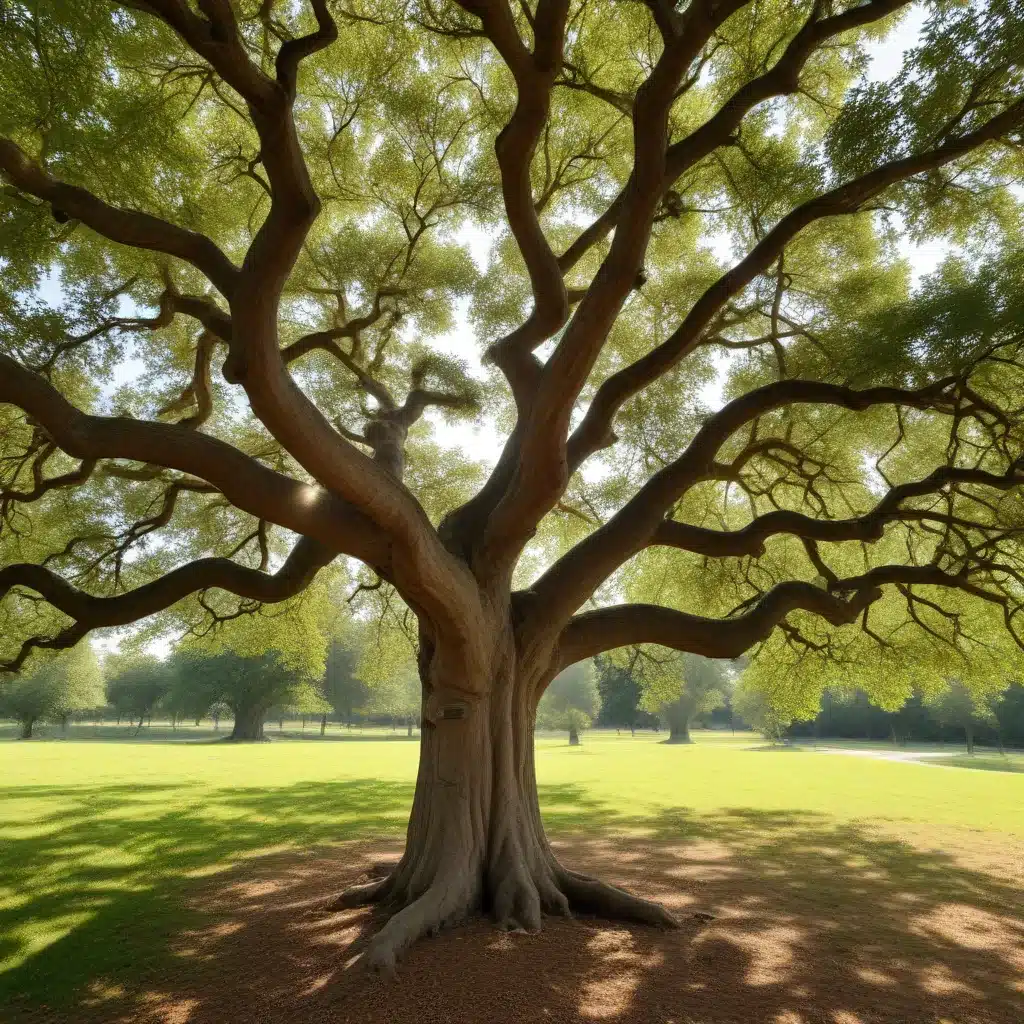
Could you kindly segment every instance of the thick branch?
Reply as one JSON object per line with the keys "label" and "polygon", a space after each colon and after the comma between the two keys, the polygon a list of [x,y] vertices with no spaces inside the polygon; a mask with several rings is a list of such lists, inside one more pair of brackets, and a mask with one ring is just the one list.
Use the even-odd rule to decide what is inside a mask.
{"label": "thick branch", "polygon": [[53,178],[41,166],[30,159],[12,140],[0,139],[0,173],[17,188],[50,203],[56,213],[79,220],[98,233],[117,243],[160,252],[182,259],[198,269],[228,298],[234,293],[238,271],[219,248],[205,235],[185,229],[146,213],[112,206],[85,189]]}
{"label": "thick branch", "polygon": [[[638,91],[633,108],[634,158],[622,214],[622,226],[585,297],[576,309],[552,357],[544,367],[526,417],[520,405],[518,467],[492,517],[487,536],[487,559],[499,563],[516,554],[534,531],[537,521],[558,501],[567,480],[565,445],[572,408],[610,329],[640,273],[664,177],[669,115],[681,77],[716,29],[744,0],[726,0],[717,3],[693,2],[681,17],[678,34],[666,45],[653,71]],[[532,349],[540,339],[522,338],[513,343],[518,350]]]}
{"label": "thick branch", "polygon": [[225,442],[183,426],[128,418],[91,416],[78,410],[42,377],[22,367],[10,357],[0,354],[0,402],[20,407],[38,423],[64,452],[83,460],[124,459],[168,467],[210,482],[241,510],[320,541],[338,553],[347,553],[375,565],[387,565],[388,557],[381,533],[354,508],[323,490],[303,484],[269,468]]}
{"label": "thick branch", "polygon": [[732,618],[720,619],[702,617],[655,605],[637,604],[613,606],[583,613],[572,618],[561,633],[558,649],[559,668],[563,668],[578,661],[620,647],[650,643],[699,654],[712,658],[736,658],[767,636],[791,612],[801,610],[815,613],[836,626],[853,623],[866,607],[881,596],[881,589],[868,583],[846,600],[809,583],[792,581],[778,585],[766,594],[749,610]]}
{"label": "thick branch", "polygon": [[819,519],[789,510],[776,510],[758,517],[741,529],[733,531],[715,530],[664,519],[654,531],[650,543],[678,548],[709,557],[760,557],[764,552],[764,542],[770,537],[785,533],[809,540],[835,543],[848,541],[873,542],[882,538],[886,524],[894,522],[926,521],[939,523],[949,521],[949,517],[939,513],[902,508],[902,503],[911,498],[933,495],[950,484],[970,484],[1006,490],[1024,483],[1024,474],[1019,466],[1014,465],[1004,474],[991,473],[978,469],[950,466],[940,467],[923,479],[893,487],[871,511],[861,516],[837,520]]}
{"label": "thick branch", "polygon": [[693,484],[719,476],[714,459],[722,445],[745,424],[776,409],[799,403],[812,403],[860,411],[879,405],[893,405],[952,414],[959,406],[961,381],[950,377],[918,390],[881,387],[859,390],[816,381],[784,380],[758,388],[731,402],[706,422],[680,457],[657,473],[605,524],[574,547],[543,575],[532,588],[538,599],[538,621],[556,624],[567,619],[617,568],[650,542],[668,510]]}
{"label": "thick branch", "polygon": [[74,624],[50,638],[35,637],[25,641],[15,659],[0,665],[0,671],[17,671],[34,648],[60,649],[72,646],[93,629],[128,624],[168,608],[195,591],[217,588],[263,603],[275,603],[297,594],[306,588],[319,570],[334,558],[333,550],[307,538],[301,538],[279,571],[271,574],[243,566],[227,558],[205,558],[187,564],[149,583],[123,594],[107,597],[97,597],[80,590],[52,571],[35,564],[19,563],[0,569],[0,600],[15,587],[24,587],[41,594],[49,603],[74,620]]}
{"label": "thick branch", "polygon": [[310,0],[318,25],[317,30],[305,36],[283,43],[278,52],[276,60],[276,71],[278,80],[290,97],[295,97],[298,68],[302,60],[328,46],[338,38],[337,26],[327,7],[326,0]]}

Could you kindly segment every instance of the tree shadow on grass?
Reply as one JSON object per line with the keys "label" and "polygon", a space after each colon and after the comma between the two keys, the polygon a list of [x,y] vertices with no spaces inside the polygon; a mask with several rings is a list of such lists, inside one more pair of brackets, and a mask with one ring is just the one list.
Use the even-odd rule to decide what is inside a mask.
{"label": "tree shadow on grass", "polygon": [[[683,808],[646,817],[618,813],[573,784],[541,787],[547,824],[564,861],[669,904],[684,923],[677,933],[588,921],[547,920],[540,936],[502,934],[480,921],[415,945],[391,983],[348,964],[380,922],[367,911],[321,912],[324,897],[360,875],[381,854],[398,857],[410,786],[360,781],[217,792],[212,807],[159,811],[160,787],[94,787],[72,813],[39,823],[49,830],[0,847],[0,879],[28,871],[45,883],[0,918],[0,935],[20,921],[53,922],[81,913],[66,935],[0,977],[0,1006],[11,1007],[12,1021],[209,1023],[242,1021],[475,1022],[818,1022],[865,1024],[938,1020],[1014,1024],[1024,1020],[1024,908],[1019,879],[973,866],[961,855],[925,851],[863,827],[807,813],[738,809],[700,816]],[[337,841],[340,845],[299,854],[293,849],[237,863],[252,852],[287,843],[304,849]],[[125,864],[95,858],[101,850],[124,852]],[[233,862],[236,866],[212,877],[194,877]],[[715,915],[707,924],[692,918],[694,910]],[[357,840],[391,835],[375,845]]]}

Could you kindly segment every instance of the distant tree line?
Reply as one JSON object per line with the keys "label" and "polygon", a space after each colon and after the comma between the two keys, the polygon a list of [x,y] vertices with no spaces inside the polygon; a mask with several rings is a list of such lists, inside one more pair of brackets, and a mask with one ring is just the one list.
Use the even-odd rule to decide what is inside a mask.
{"label": "distant tree line", "polygon": [[[411,647],[398,643],[377,644],[369,628],[354,628],[331,637],[316,676],[273,648],[262,652],[180,647],[163,660],[137,653],[108,655],[102,668],[88,642],[42,660],[0,689],[0,718],[17,721],[22,738],[31,738],[39,721],[63,727],[77,719],[125,722],[139,732],[155,717],[177,725],[211,720],[218,731],[222,720],[231,724],[224,737],[238,741],[263,739],[267,720],[314,722],[323,734],[331,721],[350,727],[366,724],[400,726],[411,736],[420,718],[420,686]],[[747,683],[739,665],[658,649],[635,652],[623,661],[601,658],[576,664],[560,674],[548,688],[537,710],[537,728],[566,732],[571,745],[579,744],[581,733],[592,725],[620,730],[665,729],[668,742],[689,742],[691,728],[754,729],[774,743],[793,738],[888,740],[895,744],[930,742],[1024,748],[1024,684],[1014,682],[996,694],[980,695],[954,678],[930,693],[916,691],[897,711],[878,708],[859,689],[843,694],[825,690],[816,718],[798,722],[780,712],[768,695]]]}
{"label": "distant tree line", "polygon": [[792,737],[809,737],[876,740],[890,740],[898,744],[929,742],[966,742],[971,749],[976,744],[1024,748],[1024,683],[1014,682],[995,698],[988,701],[979,701],[955,681],[933,698],[916,691],[899,710],[891,712],[873,706],[863,692],[857,691],[844,698],[826,691],[823,696],[821,710],[814,720],[807,722],[794,722],[787,730]]}

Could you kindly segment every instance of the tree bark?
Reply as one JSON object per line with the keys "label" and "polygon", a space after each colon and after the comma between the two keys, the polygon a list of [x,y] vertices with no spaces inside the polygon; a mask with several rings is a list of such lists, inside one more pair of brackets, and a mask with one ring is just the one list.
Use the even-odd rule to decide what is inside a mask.
{"label": "tree bark", "polygon": [[969,724],[965,726],[967,745],[967,752],[970,756],[974,754],[974,732],[972,724]]}
{"label": "tree bark", "polygon": [[569,726],[569,744],[572,746],[576,746],[580,745],[580,739],[578,731],[575,726]]}
{"label": "tree bark", "polygon": [[33,718],[29,718],[21,720],[21,726],[20,739],[31,739],[33,735],[33,730],[35,719]]}
{"label": "tree bark", "polygon": [[378,902],[394,912],[364,953],[368,966],[390,971],[403,951],[420,937],[480,913],[490,913],[501,928],[538,930],[544,913],[567,916],[576,911],[638,921],[663,927],[677,927],[675,919],[662,907],[565,868],[557,861],[546,839],[540,813],[534,766],[533,736],[539,687],[536,676],[514,674],[496,657],[497,676],[489,686],[470,691],[426,673],[418,776],[403,857],[390,876],[349,889],[330,904],[331,909]]}
{"label": "tree bark", "polygon": [[260,707],[240,707],[235,710],[233,729],[227,740],[238,742],[256,742],[264,740],[264,723],[265,709]]}
{"label": "tree bark", "polygon": [[327,716],[328,715],[324,714],[321,719],[320,728],[320,735],[323,737],[325,734],[327,722]]}
{"label": "tree bark", "polygon": [[670,731],[669,738],[665,742],[671,744],[687,744],[692,743],[688,723],[680,723],[670,724]]}

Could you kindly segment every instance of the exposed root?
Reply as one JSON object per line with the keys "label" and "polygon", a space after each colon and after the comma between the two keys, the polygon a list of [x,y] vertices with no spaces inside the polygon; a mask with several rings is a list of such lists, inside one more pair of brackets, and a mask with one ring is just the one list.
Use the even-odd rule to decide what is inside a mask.
{"label": "exposed root", "polygon": [[362,958],[364,963],[372,969],[389,974],[393,973],[398,959],[405,950],[419,938],[461,922],[479,905],[479,900],[466,881],[457,877],[439,879],[421,896],[392,916],[383,927],[370,941]]}
{"label": "exposed root", "polygon": [[392,880],[390,874],[388,876],[367,882],[352,885],[324,906],[325,911],[332,912],[364,906],[379,902],[388,896]]}
{"label": "exposed root", "polygon": [[645,924],[667,929],[680,928],[680,922],[665,908],[659,904],[633,895],[623,890],[591,877],[562,869],[558,881],[569,900],[571,907],[579,912],[596,916]]}
{"label": "exposed root", "polygon": [[540,895],[536,886],[524,866],[518,866],[515,870],[506,875],[496,888],[493,898],[493,914],[500,928],[510,931],[521,930],[529,932],[538,932],[541,927],[541,906]]}

